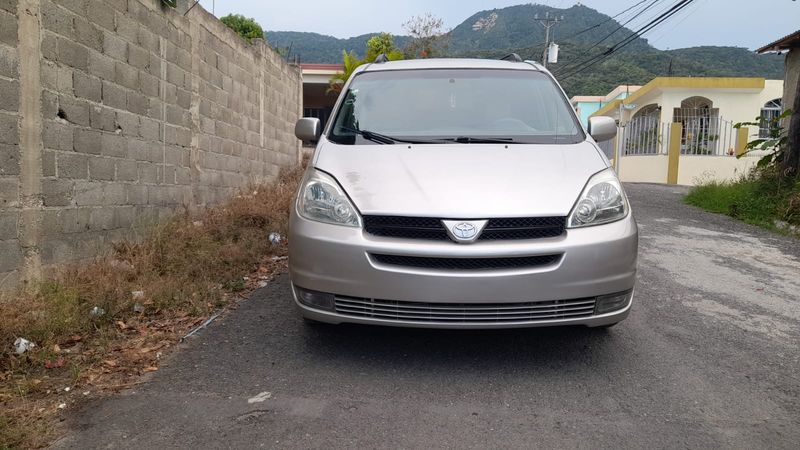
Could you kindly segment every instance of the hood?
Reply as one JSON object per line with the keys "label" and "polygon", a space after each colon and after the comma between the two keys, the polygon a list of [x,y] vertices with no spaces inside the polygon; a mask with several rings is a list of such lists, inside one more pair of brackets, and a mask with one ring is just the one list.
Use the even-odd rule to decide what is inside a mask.
{"label": "hood", "polygon": [[314,166],[336,178],[362,214],[413,216],[462,219],[538,216],[567,216],[590,176],[606,168],[607,164],[593,144],[589,142],[569,145],[537,145],[515,144],[506,146],[501,144],[373,145],[338,145],[323,140],[318,148]]}

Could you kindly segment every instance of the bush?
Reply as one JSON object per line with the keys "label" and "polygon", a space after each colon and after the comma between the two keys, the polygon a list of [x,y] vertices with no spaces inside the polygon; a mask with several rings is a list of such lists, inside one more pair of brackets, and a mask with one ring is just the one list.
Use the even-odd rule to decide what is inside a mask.
{"label": "bush", "polygon": [[230,14],[221,18],[220,21],[237,33],[243,38],[249,42],[255,38],[264,38],[264,32],[262,28],[254,19],[245,17],[245,16],[237,14]]}

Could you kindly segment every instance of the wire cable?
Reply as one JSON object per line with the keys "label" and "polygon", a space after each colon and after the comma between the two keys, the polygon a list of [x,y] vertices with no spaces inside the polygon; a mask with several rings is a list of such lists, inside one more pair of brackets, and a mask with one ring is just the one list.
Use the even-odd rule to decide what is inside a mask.
{"label": "wire cable", "polygon": [[640,28],[631,35],[624,39],[605,51],[585,61],[566,69],[558,74],[560,80],[566,79],[584,71],[598,63],[606,59],[623,48],[627,46],[646,33],[650,31],[676,14],[696,0],[681,0],[663,13]]}

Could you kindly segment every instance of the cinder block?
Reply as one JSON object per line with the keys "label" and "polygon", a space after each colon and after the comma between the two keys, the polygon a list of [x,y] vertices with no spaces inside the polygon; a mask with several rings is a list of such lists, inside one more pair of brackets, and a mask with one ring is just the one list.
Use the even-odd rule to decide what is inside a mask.
{"label": "cinder block", "polygon": [[73,130],[71,126],[61,121],[51,120],[43,120],[43,144],[45,148],[66,151],[74,151],[73,138]]}
{"label": "cinder block", "polygon": [[85,126],[90,126],[90,106],[88,102],[84,100],[65,95],[59,95],[59,112],[63,114],[62,120],[63,119],[69,122]]}
{"label": "cinder block", "polygon": [[75,71],[73,76],[74,88],[74,92],[77,97],[81,97],[99,103],[102,99],[102,84],[100,79],[91,76],[81,71]]}
{"label": "cinder block", "polygon": [[8,114],[0,113],[0,143],[10,144],[15,145],[19,143],[18,116],[15,114]]}
{"label": "cinder block", "polygon": [[159,182],[159,174],[158,167],[156,164],[148,162],[138,162],[139,176],[139,182],[144,183],[153,184]]}
{"label": "cinder block", "polygon": [[6,212],[0,212],[0,241],[15,239],[18,237],[18,231],[19,213],[16,211],[10,211]]}
{"label": "cinder block", "polygon": [[164,104],[162,101],[156,98],[149,98],[149,106],[147,112],[147,116],[153,119],[161,121],[164,117],[165,112],[163,108]]}
{"label": "cinder block", "polygon": [[115,82],[120,85],[137,91],[139,89],[138,70],[134,67],[131,66],[126,63],[117,61],[115,65]]}
{"label": "cinder block", "polygon": [[120,134],[112,133],[103,133],[101,139],[101,144],[102,148],[101,153],[102,155],[123,158],[127,156],[127,149],[126,138]]}
{"label": "cinder block", "polygon": [[137,41],[140,46],[146,49],[151,53],[156,54],[160,54],[160,38],[145,28],[141,26],[139,29]]}
{"label": "cinder block", "polygon": [[114,228],[129,229],[135,225],[137,208],[134,206],[127,206],[121,207],[114,208]]}
{"label": "cinder block", "polygon": [[18,57],[16,48],[0,45],[0,76],[3,76],[11,78],[18,78]]}
{"label": "cinder block", "polygon": [[146,70],[149,64],[150,56],[148,51],[140,47],[135,45],[129,44],[128,49],[128,63],[133,66],[141,70]]}
{"label": "cinder block", "polygon": [[101,134],[99,131],[75,128],[73,137],[74,145],[74,151],[87,154],[99,155],[101,152]]}
{"label": "cinder block", "polygon": [[126,90],[111,81],[102,81],[102,100],[105,105],[118,109],[125,109],[127,106],[127,94]]}
{"label": "cinder block", "polygon": [[160,130],[161,124],[157,121],[150,118],[144,117],[140,117],[140,133],[141,137],[147,140],[154,141],[159,141],[161,138],[161,134]]}
{"label": "cinder block", "polygon": [[60,178],[68,178],[88,179],[88,156],[85,154],[69,152],[61,152],[56,155],[57,165],[57,176]]}
{"label": "cinder block", "polygon": [[139,24],[134,20],[119,12],[116,12],[115,16],[116,28],[116,33],[130,42],[137,42],[137,36],[139,28]]}
{"label": "cinder block", "polygon": [[89,176],[91,180],[97,180],[110,181],[114,180],[115,174],[115,164],[114,159],[102,157],[94,157],[89,160]]}
{"label": "cinder block", "polygon": [[119,61],[127,62],[128,42],[111,32],[105,32],[103,39],[103,53]]}
{"label": "cinder block", "polygon": [[74,201],[77,206],[98,206],[103,204],[104,200],[104,185],[108,183],[93,181],[76,181],[74,188]]}
{"label": "cinder block", "polygon": [[57,35],[51,32],[43,31],[41,46],[42,56],[46,59],[52,61],[58,61],[58,54]]}
{"label": "cinder block", "polygon": [[127,154],[127,158],[132,160],[143,161],[147,159],[148,146],[153,145],[152,143],[136,139],[128,139],[127,142],[128,151]]}
{"label": "cinder block", "polygon": [[106,183],[103,190],[103,204],[108,206],[119,205],[125,205],[127,197],[126,186],[127,185],[119,183]]}
{"label": "cinder block", "polygon": [[18,145],[0,144],[0,176],[18,175],[20,172],[20,150]]}
{"label": "cinder block", "polygon": [[109,80],[113,81],[115,78],[115,59],[98,52],[90,52],[89,57],[89,73],[104,80]]}
{"label": "cinder block", "polygon": [[87,6],[85,0],[58,0],[58,3],[62,6],[75,13],[82,17],[86,17],[87,13]]}
{"label": "cinder block", "polygon": [[89,227],[93,230],[109,230],[114,228],[114,208],[108,207],[101,207],[99,208],[93,208],[90,213]]}
{"label": "cinder block", "polygon": [[3,43],[13,47],[17,47],[18,37],[18,25],[17,18],[11,13],[0,11],[0,43]]}
{"label": "cinder block", "polygon": [[139,72],[139,77],[140,89],[143,94],[150,97],[160,97],[159,83],[159,79],[157,77],[153,76],[146,72],[143,71]]}
{"label": "cinder block", "polygon": [[148,196],[147,195],[147,186],[138,184],[125,185],[127,193],[127,204],[134,205],[142,205],[146,204]]}
{"label": "cinder block", "polygon": [[45,177],[56,177],[55,151],[45,149],[42,154],[42,175]]}
{"label": "cinder block", "polygon": [[43,1],[41,4],[42,26],[45,30],[49,30],[62,36],[70,38],[74,38],[73,23],[74,15],[60,8],[53,1]]}
{"label": "cinder block", "polygon": [[67,234],[78,233],[89,231],[89,221],[91,210],[91,208],[72,208],[61,210],[59,215],[60,229],[61,233]]}
{"label": "cinder block", "polygon": [[187,90],[181,89],[177,89],[177,104],[181,107],[188,110],[191,106],[191,92]]}
{"label": "cinder block", "polygon": [[148,113],[149,103],[148,98],[144,95],[139,92],[135,91],[129,91],[127,94],[127,104],[126,109],[131,112],[135,114],[141,115],[145,115]]}
{"label": "cinder block", "polygon": [[115,12],[113,9],[109,8],[106,1],[88,0],[87,11],[89,20],[99,26],[111,31],[115,30]]}
{"label": "cinder block", "polygon": [[59,37],[57,40],[57,46],[58,61],[74,68],[85,71],[88,71],[88,49],[82,45],[74,42],[66,38]]}
{"label": "cinder block", "polygon": [[7,80],[0,78],[0,110],[15,112],[19,110],[19,82],[16,80]]}
{"label": "cinder block", "polygon": [[89,48],[99,52],[103,52],[103,42],[104,36],[103,32],[92,23],[80,17],[76,17],[74,20],[75,33],[77,41]]}
{"label": "cinder block", "polygon": [[23,266],[23,255],[18,240],[8,240],[6,241],[0,241],[0,252],[3,256],[0,260],[0,273],[13,271]]}
{"label": "cinder block", "polygon": [[42,180],[43,199],[44,205],[48,207],[63,206],[68,206],[71,204],[73,197],[73,183],[71,180],[46,178]]}
{"label": "cinder block", "polygon": [[112,109],[101,106],[91,106],[91,124],[92,128],[110,132],[117,132],[116,114]]}
{"label": "cinder block", "polygon": [[138,137],[140,132],[139,117],[138,115],[132,113],[121,111],[116,111],[116,123],[123,135],[129,137]]}
{"label": "cinder block", "polygon": [[138,165],[136,161],[128,160],[117,160],[117,180],[130,182],[138,180]]}

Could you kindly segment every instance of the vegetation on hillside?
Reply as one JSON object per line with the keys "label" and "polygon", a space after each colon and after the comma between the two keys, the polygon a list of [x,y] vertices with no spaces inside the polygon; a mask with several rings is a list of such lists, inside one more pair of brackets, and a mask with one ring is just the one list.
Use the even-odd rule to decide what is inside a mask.
{"label": "vegetation on hillside", "polygon": [[[561,45],[559,62],[549,67],[556,73],[567,74],[564,69],[606,51],[610,45],[634,33],[625,27],[614,33],[620,25],[609,17],[585,6],[576,6],[566,9],[557,9],[542,5],[528,4],[476,13],[445,35],[447,44],[446,51],[433,54],[448,56],[497,58],[514,51],[526,59],[540,60],[544,44],[544,29],[533,19],[537,14],[541,17],[548,13],[565,17],[554,29],[555,41]],[[664,51],[653,48],[646,39],[636,38],[629,46],[601,62],[578,74],[561,80],[568,95],[604,95],[619,84],[643,84],[658,76],[757,76],[773,79],[783,79],[783,57],[775,55],[757,55],[747,49],[731,47],[701,47]],[[313,33],[267,32],[269,40],[284,47],[291,46],[293,55],[299,56],[301,62],[340,63],[342,50],[359,54],[372,34],[346,39],[338,39]],[[412,40],[409,36],[395,36],[395,42],[399,48],[406,48]],[[613,33],[606,41],[602,40]]]}
{"label": "vegetation on hillside", "polygon": [[255,38],[264,38],[264,32],[261,26],[254,19],[245,17],[245,16],[237,14],[229,14],[219,19],[223,23],[249,42]]}

